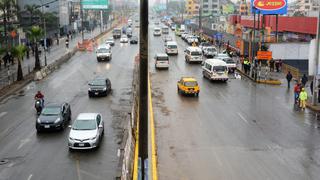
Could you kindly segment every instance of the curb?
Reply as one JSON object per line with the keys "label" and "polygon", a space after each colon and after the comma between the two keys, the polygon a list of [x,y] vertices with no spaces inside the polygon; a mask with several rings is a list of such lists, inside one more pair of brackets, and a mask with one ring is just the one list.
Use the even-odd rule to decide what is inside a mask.
{"label": "curb", "polygon": [[[8,96],[12,95],[34,80],[36,72],[34,71],[33,71],[28,74],[24,76],[24,80],[20,81],[16,81],[9,85],[1,89],[0,98],[0,103],[5,100]],[[47,66],[48,67],[43,67],[43,69],[39,71],[42,76],[41,80],[50,74],[53,73],[54,70],[59,68],[59,66],[66,62],[78,51],[77,47],[74,47],[72,50],[61,57]],[[98,39],[102,37],[106,34],[109,33],[114,26],[113,26],[111,28],[98,35],[91,39]],[[119,23],[115,25],[116,27],[117,26],[121,23]]]}
{"label": "curb", "polygon": [[257,83],[263,84],[274,85],[280,85],[282,84],[280,80],[258,80],[256,81],[251,77],[247,74],[245,73],[241,70],[237,68],[236,67],[236,71],[245,76],[251,80]]}
{"label": "curb", "polygon": [[316,112],[320,112],[320,107],[318,106],[314,106],[309,103],[306,103],[306,107],[311,110]]}

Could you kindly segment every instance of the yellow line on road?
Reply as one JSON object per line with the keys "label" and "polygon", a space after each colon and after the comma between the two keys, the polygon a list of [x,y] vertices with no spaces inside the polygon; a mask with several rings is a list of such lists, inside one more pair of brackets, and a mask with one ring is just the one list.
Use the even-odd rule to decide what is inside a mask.
{"label": "yellow line on road", "polygon": [[155,133],[154,116],[152,103],[151,88],[150,76],[148,73],[148,88],[149,104],[150,120],[151,138],[151,151],[152,155],[151,159],[152,163],[152,179],[154,180],[158,180],[157,160],[156,146]]}

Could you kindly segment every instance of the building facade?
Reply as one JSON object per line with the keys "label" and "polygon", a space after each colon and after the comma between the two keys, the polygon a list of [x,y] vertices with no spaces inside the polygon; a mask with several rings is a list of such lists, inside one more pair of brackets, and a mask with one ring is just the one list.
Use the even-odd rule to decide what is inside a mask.
{"label": "building facade", "polygon": [[320,10],[320,1],[318,0],[297,0],[295,4],[295,7],[294,14],[297,13],[301,15],[309,16],[313,16],[317,13],[316,12]]}
{"label": "building facade", "polygon": [[187,0],[186,3],[186,12],[188,17],[198,16],[199,14],[199,1],[197,0]]}

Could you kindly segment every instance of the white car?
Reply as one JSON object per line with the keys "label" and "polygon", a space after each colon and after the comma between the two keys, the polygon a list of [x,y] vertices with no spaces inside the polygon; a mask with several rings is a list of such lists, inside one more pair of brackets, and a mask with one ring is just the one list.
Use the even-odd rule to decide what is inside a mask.
{"label": "white car", "polygon": [[211,46],[205,46],[201,49],[203,50],[203,55],[208,58],[212,58],[217,55],[217,49],[215,47]]}
{"label": "white car", "polygon": [[161,29],[159,27],[155,27],[153,33],[154,36],[161,36]]}
{"label": "white car", "polygon": [[105,44],[107,45],[102,45],[97,48],[96,53],[97,61],[106,60],[110,61],[112,59],[112,55],[111,48],[109,44]]}
{"label": "white car", "polygon": [[97,148],[100,144],[104,134],[104,122],[100,113],[80,113],[77,117],[75,121],[74,121],[70,131],[68,141],[68,145],[70,150],[75,149],[88,149]]}
{"label": "white car", "polygon": [[188,44],[191,45],[194,43],[198,44],[198,38],[194,36],[189,36],[187,39]]}
{"label": "white car", "polygon": [[219,59],[224,60],[222,61],[226,62],[229,72],[233,73],[236,69],[236,62],[231,58],[221,58],[223,59],[220,58],[216,58]]}
{"label": "white car", "polygon": [[121,36],[120,41],[120,43],[128,43],[128,41],[129,41],[127,36],[126,35],[122,35],[124,36]]}
{"label": "white car", "polygon": [[218,59],[230,58],[231,57],[227,54],[223,53],[218,53],[220,54],[217,54],[215,58]]}
{"label": "white car", "polygon": [[105,43],[111,45],[109,46],[114,46],[115,42],[113,37],[109,37],[105,42]]}

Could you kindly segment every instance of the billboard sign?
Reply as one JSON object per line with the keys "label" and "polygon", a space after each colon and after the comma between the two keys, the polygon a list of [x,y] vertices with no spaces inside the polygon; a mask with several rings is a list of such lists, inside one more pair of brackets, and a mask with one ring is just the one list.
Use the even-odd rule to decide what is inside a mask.
{"label": "billboard sign", "polygon": [[251,11],[252,13],[269,14],[278,14],[280,15],[287,14],[288,4],[287,0],[251,0]]}
{"label": "billboard sign", "polygon": [[103,10],[108,9],[108,2],[109,4],[108,0],[82,0],[83,9],[90,10]]}

